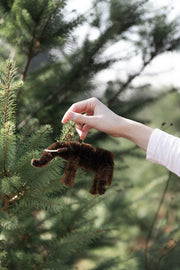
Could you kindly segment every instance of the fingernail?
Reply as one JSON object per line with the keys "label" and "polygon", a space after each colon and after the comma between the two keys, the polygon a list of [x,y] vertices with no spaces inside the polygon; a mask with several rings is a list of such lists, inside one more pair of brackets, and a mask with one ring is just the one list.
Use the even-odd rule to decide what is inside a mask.
{"label": "fingernail", "polygon": [[64,116],[61,121],[62,124],[65,124],[66,123],[65,118]]}
{"label": "fingernail", "polygon": [[73,120],[73,113],[72,112],[68,112],[67,115],[66,113],[62,119],[62,123],[64,124],[68,122],[69,120]]}

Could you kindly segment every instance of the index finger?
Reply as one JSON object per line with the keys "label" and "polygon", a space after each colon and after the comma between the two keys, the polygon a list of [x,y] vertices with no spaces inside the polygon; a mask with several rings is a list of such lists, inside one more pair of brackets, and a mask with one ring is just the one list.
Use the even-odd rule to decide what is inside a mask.
{"label": "index finger", "polygon": [[86,100],[80,101],[76,103],[73,104],[66,112],[63,117],[62,122],[63,123],[65,123],[69,121],[68,116],[68,115],[70,112],[81,113],[87,112],[89,113],[93,108],[93,104],[92,99],[88,99]]}

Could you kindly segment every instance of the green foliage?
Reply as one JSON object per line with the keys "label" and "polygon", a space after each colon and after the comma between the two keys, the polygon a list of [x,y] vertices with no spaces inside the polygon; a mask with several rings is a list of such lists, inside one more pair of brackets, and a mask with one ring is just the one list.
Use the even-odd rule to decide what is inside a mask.
{"label": "green foliage", "polygon": [[[1,123],[0,130],[1,134],[0,183],[0,235],[1,269],[37,269],[59,269],[62,265],[62,269],[71,269],[75,260],[90,246],[92,242],[104,236],[110,229],[109,227],[95,226],[95,215],[91,213],[91,209],[99,203],[99,199],[92,196],[87,197],[80,193],[75,194],[63,186],[60,180],[62,176],[64,168],[64,164],[62,160],[56,160],[47,167],[40,170],[32,167],[30,163],[32,158],[40,155],[39,151],[47,144],[51,130],[49,125],[39,127],[37,121],[33,120],[21,130],[21,133],[16,134],[16,118],[15,109],[17,90],[23,83],[17,79],[16,72],[13,62],[7,62],[6,67],[0,76],[2,82],[1,89],[0,110]],[[74,138],[74,124],[72,123],[66,125],[62,132],[62,136],[64,140],[69,139],[68,135]],[[84,179],[84,174],[81,173]]]}
{"label": "green foliage", "polygon": [[[16,139],[14,134],[15,132],[15,89],[21,86],[22,82],[15,81],[16,79],[16,71],[11,61],[7,62],[7,69],[5,72],[1,70],[1,84],[0,89],[1,87],[0,98],[0,120],[1,118],[0,127],[0,143],[1,161],[0,159],[1,168],[3,168],[3,174],[0,174],[3,177],[8,175],[14,163],[14,158]],[[8,109],[11,108],[10,110]]]}
{"label": "green foliage", "polygon": [[136,2],[131,0],[125,1],[124,0],[122,1],[112,0],[111,2],[110,13],[110,19],[118,24],[119,24],[120,28],[118,32],[119,32],[120,35],[124,31],[130,27],[137,25],[141,23],[142,23],[142,15],[144,14],[145,10],[143,6],[143,1],[136,1]]}
{"label": "green foliage", "polygon": [[[134,84],[134,79],[139,78],[144,70],[156,57],[165,52],[179,49],[179,26],[177,20],[168,19],[168,12],[160,11],[156,12],[148,5],[150,1],[136,0],[121,1],[111,0],[93,1],[92,6],[83,16],[74,11],[68,11],[66,7],[67,1],[41,0],[36,1],[2,0],[0,4],[0,48],[1,67],[0,84],[0,217],[0,269],[39,269],[69,269],[120,269],[145,269],[145,247],[151,224],[157,212],[158,205],[163,193],[163,189],[168,177],[166,170],[158,166],[151,165],[144,160],[146,156],[133,145],[124,140],[111,138],[94,130],[87,139],[90,143],[113,151],[115,155],[115,166],[113,182],[107,193],[100,198],[87,194],[94,174],[78,169],[76,177],[76,182],[73,188],[64,187],[60,180],[63,174],[65,163],[60,159],[53,160],[48,166],[39,170],[32,167],[30,163],[32,158],[39,158],[41,152],[56,139],[75,140],[75,127],[70,123],[64,126],[59,136],[60,120],[65,111],[73,102],[96,94],[114,111],[124,116],[160,127],[162,122],[173,123],[176,128],[174,132],[179,135],[179,95],[170,90],[168,94],[152,91],[151,86]],[[175,270],[179,268],[179,183],[177,178],[173,177],[167,191],[152,231],[148,253],[148,270],[171,269]],[[99,86],[94,79],[98,73],[124,63],[128,68],[130,59],[138,56],[141,63],[134,71],[129,69],[125,75],[120,72],[118,79]],[[117,44],[120,49],[117,56],[108,54],[108,49]],[[11,61],[4,68],[4,62],[9,58],[14,58],[18,72]],[[81,265],[86,258],[90,266]],[[83,37],[83,26],[88,29]],[[23,85],[19,78],[23,79]]]}
{"label": "green foliage", "polygon": [[71,141],[73,137],[74,139],[76,135],[76,129],[75,131],[76,125],[74,122],[70,121],[65,125],[63,126],[62,130],[62,134],[60,140],[61,141]]}

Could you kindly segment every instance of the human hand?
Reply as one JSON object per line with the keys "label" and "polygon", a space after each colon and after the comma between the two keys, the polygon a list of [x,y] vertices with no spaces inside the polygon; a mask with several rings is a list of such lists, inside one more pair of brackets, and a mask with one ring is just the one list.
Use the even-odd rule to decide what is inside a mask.
{"label": "human hand", "polygon": [[71,120],[72,121],[74,121],[77,125],[77,131],[81,139],[85,139],[85,138],[88,133],[90,129],[95,128],[95,129],[106,133],[115,137],[117,137],[121,136],[120,129],[118,128],[121,124],[122,126],[123,118],[117,115],[113,112],[96,98],[91,98],[73,104],[67,111],[64,116],[62,120],[63,125],[64,124]]}

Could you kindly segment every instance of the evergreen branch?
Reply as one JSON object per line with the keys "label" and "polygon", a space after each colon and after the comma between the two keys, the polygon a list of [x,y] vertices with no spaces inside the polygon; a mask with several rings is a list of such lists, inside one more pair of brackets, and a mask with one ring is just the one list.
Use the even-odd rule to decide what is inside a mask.
{"label": "evergreen branch", "polygon": [[140,70],[134,74],[129,76],[126,82],[124,83],[123,84],[119,90],[113,95],[112,96],[108,101],[107,104],[108,106],[114,102],[115,101],[116,101],[119,95],[126,90],[127,86],[138,76],[142,73],[147,65],[153,60],[154,56],[151,56],[149,60],[145,62],[144,63]]}
{"label": "evergreen branch", "polygon": [[4,147],[3,162],[3,177],[8,176],[8,174],[6,170],[6,157],[7,145],[9,137],[9,133],[10,125],[9,123],[7,130],[6,137],[6,139]]}
{"label": "evergreen branch", "polygon": [[[54,13],[55,13],[59,6],[61,2],[65,2],[65,0],[59,0],[56,4],[54,8],[47,19],[47,20],[42,30],[41,34],[42,35],[38,38],[35,37],[35,32],[38,26],[39,22],[35,25],[34,30],[32,34],[32,39],[30,43],[30,46],[29,51],[27,55],[27,61],[26,65],[22,74],[22,79],[25,80],[31,61],[34,56],[35,51],[40,47],[40,41],[47,26],[47,25],[51,18]],[[43,10],[44,6],[46,6],[46,4],[44,4],[42,9],[40,13],[41,14]],[[36,53],[36,54],[37,55],[39,52]],[[47,2],[47,0],[44,1]],[[34,44],[35,41],[35,46]]]}
{"label": "evergreen branch", "polygon": [[98,197],[95,199],[88,201],[80,208],[75,212],[73,217],[72,218],[70,222],[67,226],[67,231],[70,232],[73,224],[77,219],[78,218],[85,213],[86,213],[90,210],[88,209],[93,209],[93,207],[94,207],[98,204],[106,200],[114,195],[116,196],[118,191],[118,193],[123,192],[124,192],[128,189],[132,187],[131,186],[123,189],[116,189],[116,190],[111,192],[111,193],[104,195],[106,196]]}
{"label": "evergreen branch", "polygon": [[[25,79],[27,75],[27,72],[30,65],[30,63],[32,59],[32,50],[30,49],[28,54],[27,57],[27,62],[24,70],[22,74],[22,80],[26,80]],[[33,38],[31,44],[34,40],[34,38]]]}
{"label": "evergreen branch", "polygon": [[[18,152],[20,147],[21,147],[21,145],[26,138],[26,136],[30,130],[32,133],[32,125],[30,125],[26,130],[22,136],[16,148],[16,154]],[[36,130],[35,128],[34,131]]]}
{"label": "evergreen branch", "polygon": [[29,153],[37,143],[42,136],[49,130],[49,128],[48,126],[45,130],[40,133],[38,137],[33,143],[30,147],[28,151]]}
{"label": "evergreen branch", "polygon": [[[31,150],[32,151],[33,148],[44,134],[49,130],[49,127],[48,127],[43,131],[42,131],[33,143],[32,143],[27,151],[28,154]],[[22,167],[23,169],[29,161],[29,158],[20,168],[22,171]],[[33,156],[30,157],[33,158]]]}
{"label": "evergreen branch", "polygon": [[[42,188],[38,188],[38,191],[43,193],[47,193],[45,192],[49,193],[51,188],[52,191],[52,185],[51,185],[52,183],[55,187],[56,192],[57,190],[57,184],[61,183],[60,182],[60,179],[59,178],[50,180],[49,179],[48,186]],[[64,185],[62,185],[61,188],[64,189],[65,189]],[[49,187],[50,185],[50,189]]]}
{"label": "evergreen branch", "polygon": [[[24,193],[19,195],[21,195],[21,198],[25,198],[25,199],[27,198],[35,200],[37,203],[37,201],[41,203],[45,203],[49,208],[49,204],[51,206],[58,206],[58,207],[62,206],[62,204],[53,202],[54,201],[47,200],[45,199],[41,196],[30,195],[30,191],[28,194],[28,191],[23,190]],[[9,216],[13,216],[17,214],[18,212],[22,210],[23,214],[22,212],[21,218],[27,214],[28,215],[30,210],[31,211],[34,207],[34,204],[30,205],[30,207],[26,208],[25,209],[24,205],[23,203],[20,207],[19,204],[16,210],[15,208],[15,211],[9,214]],[[58,213],[52,215],[52,216],[54,215],[58,215],[56,214]],[[25,186],[24,184],[24,188],[25,190]],[[41,223],[42,222],[38,223],[41,224]],[[42,210],[42,207],[41,208]]]}
{"label": "evergreen branch", "polygon": [[30,85],[26,87],[25,86],[25,90],[30,90],[36,87],[40,87],[42,83],[42,82],[46,82],[49,78],[45,78],[41,79],[41,81],[39,81],[36,83]]}
{"label": "evergreen branch", "polygon": [[[42,103],[31,113],[22,121],[21,122],[17,127],[17,130],[19,130],[31,120],[39,111],[56,97],[59,93],[65,89],[65,85],[61,85],[63,86],[58,89],[59,90],[54,91],[54,93],[50,94],[44,101],[43,103]],[[65,93],[67,94],[61,95],[61,100],[64,100],[67,96],[69,94]]]}
{"label": "evergreen branch", "polygon": [[66,132],[65,128],[66,130],[66,125],[63,126],[63,128],[64,130],[62,132],[63,134],[63,132],[65,129],[65,133],[63,135],[61,140],[63,141],[68,139],[70,142],[72,138],[72,135],[71,134],[75,132],[70,132],[75,129],[76,124],[75,123],[70,121],[69,125],[68,123],[68,128]]}
{"label": "evergreen branch", "polygon": [[42,202],[42,201],[48,204],[49,205],[50,204],[51,205],[58,206],[62,206],[62,204],[56,203],[43,199],[41,198],[43,197],[37,197],[33,195],[26,195],[25,197],[31,198]]}
{"label": "evergreen branch", "polygon": [[159,204],[157,211],[154,217],[151,225],[150,228],[147,238],[145,246],[145,269],[148,270],[149,270],[148,257],[148,253],[149,243],[152,235],[153,229],[157,220],[159,213],[160,210],[165,198],[166,192],[167,192],[171,177],[172,173],[170,172],[168,176],[168,177],[163,193],[160,201]]}
{"label": "evergreen branch", "polygon": [[[72,231],[72,227],[73,223],[75,223],[79,217],[81,217],[82,214],[83,216],[83,212],[86,213],[88,212],[88,210],[93,208],[93,206],[94,206],[98,203],[96,202],[100,202],[100,201],[99,199],[98,201],[99,197],[97,200],[94,200],[89,202],[89,201],[87,202],[75,212],[68,225],[67,226],[67,231],[70,232]],[[104,198],[100,198],[100,199],[106,199]]]}
{"label": "evergreen branch", "polygon": [[[5,130],[5,126],[7,122],[8,106],[9,101],[10,85],[10,80],[12,67],[12,63],[9,62],[7,65],[8,72],[7,75],[6,80],[7,78],[6,91],[6,95],[5,93],[6,98],[4,112],[4,128]],[[10,123],[7,128],[6,139],[4,147],[3,158],[3,177],[6,176],[7,176],[6,165],[6,154],[7,146],[9,135]]]}
{"label": "evergreen branch", "polygon": [[47,19],[45,24],[44,25],[43,29],[42,30],[41,36],[42,36],[50,20],[52,16],[56,11],[58,9],[60,5],[61,4],[65,3],[66,0],[61,0],[57,1],[57,2],[54,8],[50,14],[49,15]]}
{"label": "evergreen branch", "polygon": [[[22,80],[25,80],[27,75],[28,70],[33,57],[34,57],[34,52],[35,54],[36,49],[40,47],[40,43],[38,39],[35,38],[35,34],[33,34],[30,44],[29,53],[28,51],[27,57],[27,61],[25,66],[24,71],[23,71],[21,76]],[[36,25],[34,31],[35,33],[35,30],[38,25]],[[35,41],[35,46],[34,44]],[[36,55],[38,54],[37,52]]]}
{"label": "evergreen branch", "polygon": [[7,119],[8,105],[9,98],[10,86],[10,77],[12,66],[12,65],[10,62],[7,66],[8,71],[7,78],[7,85],[5,89],[7,90],[6,93],[6,99],[4,113],[4,126],[5,124]]}
{"label": "evergreen branch", "polygon": [[[36,30],[38,26],[39,22],[38,21],[34,27],[32,34],[32,38],[30,44],[29,50],[27,56],[27,61],[23,72],[22,73],[22,80],[25,80],[27,75],[28,70],[32,59],[34,55],[35,50],[40,46],[40,44],[39,40],[36,39],[35,34]],[[42,9],[43,10],[41,10],[39,15],[43,12],[44,4]],[[35,40],[36,42],[34,46],[34,44]]]}
{"label": "evergreen branch", "polygon": [[101,230],[97,230],[81,236],[81,237],[74,239],[71,240],[67,242],[63,243],[57,247],[56,247],[55,251],[56,250],[59,248],[63,247],[63,246],[71,244],[75,242],[78,242],[92,236],[100,233],[107,232],[111,231],[111,229],[103,229]]}

